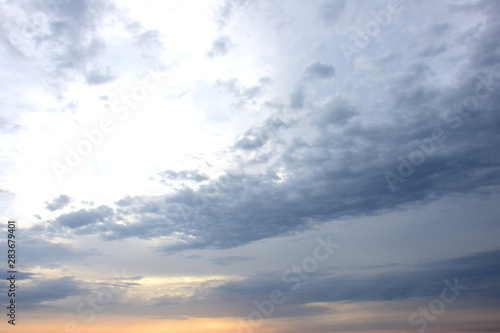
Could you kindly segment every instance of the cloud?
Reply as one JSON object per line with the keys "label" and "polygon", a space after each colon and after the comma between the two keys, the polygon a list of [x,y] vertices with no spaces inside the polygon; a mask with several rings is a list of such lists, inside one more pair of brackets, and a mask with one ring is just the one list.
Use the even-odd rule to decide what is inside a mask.
{"label": "cloud", "polygon": [[440,44],[442,45],[436,46],[431,45],[426,47],[425,49],[418,53],[418,56],[423,57],[433,57],[438,55],[446,51],[449,48],[444,44]]}
{"label": "cloud", "polygon": [[240,150],[253,150],[258,149],[265,145],[271,138],[274,135],[279,131],[288,127],[288,125],[279,118],[275,117],[272,117],[267,120],[263,126],[257,127],[253,127],[246,131],[235,143],[234,148]]}
{"label": "cloud", "polygon": [[113,81],[116,77],[112,74],[111,73],[109,67],[104,70],[100,69],[94,69],[88,72],[86,76],[86,80],[89,85],[98,85],[109,82]]}
{"label": "cloud", "polygon": [[343,12],[346,4],[344,0],[330,0],[322,3],[319,9],[320,17],[326,22],[331,24],[336,23],[339,18]]}
{"label": "cloud", "polygon": [[23,307],[27,309],[31,309],[48,306],[44,302],[51,302],[68,298],[80,295],[87,295],[92,291],[87,284],[82,281],[76,279],[72,276],[65,276],[65,277],[50,279],[42,279],[41,277],[28,281],[30,282],[22,287],[22,293]]}
{"label": "cloud", "polygon": [[219,36],[213,43],[211,48],[207,53],[208,57],[212,58],[226,55],[229,51],[233,44],[228,36]]}
{"label": "cloud", "polygon": [[119,281],[126,280],[130,280],[134,281],[135,280],[139,280],[143,279],[143,276],[133,276],[131,277],[117,277],[112,279],[117,280],[121,280]]}
{"label": "cloud", "polygon": [[312,112],[311,118],[319,128],[331,125],[346,125],[348,121],[355,116],[359,114],[355,101],[347,95],[335,95],[324,102],[324,105],[316,108]]}
{"label": "cloud", "polygon": [[446,286],[443,280],[447,280],[452,284],[466,286],[463,302],[470,308],[475,308],[493,301],[498,303],[500,299],[500,289],[495,282],[500,276],[500,251],[495,250],[420,265],[387,267],[384,272],[360,275],[356,272],[351,275],[339,275],[335,267],[301,275],[299,271],[294,273],[290,270],[282,272],[265,272],[255,274],[242,280],[227,282],[213,288],[206,292],[207,300],[238,300],[243,302],[248,299],[260,300],[268,299],[271,291],[277,289],[284,292],[287,300],[272,317],[287,316],[293,316],[293,312],[286,308],[292,305],[292,309],[297,309],[312,303],[361,302],[383,302],[393,300],[405,300],[418,297],[425,298],[437,297]]}
{"label": "cloud", "polygon": [[229,266],[249,261],[256,259],[252,257],[236,256],[227,256],[225,257],[221,257],[213,259],[212,260],[213,264],[220,266]]}
{"label": "cloud", "polygon": [[[255,310],[255,302],[260,303],[270,299],[270,295],[273,290],[281,290],[287,301],[275,307],[272,318],[288,318],[299,316],[330,314],[336,313],[336,304],[373,302],[376,307],[386,307],[385,302],[392,301],[402,302],[417,299],[429,300],[440,296],[443,289],[447,287],[446,279],[451,285],[459,286],[461,309],[486,309],[493,304],[500,304],[500,290],[496,282],[500,276],[500,251],[494,250],[444,260],[428,262],[423,264],[405,265],[401,264],[359,268],[350,268],[348,273],[339,273],[343,267],[326,267],[314,272],[305,272],[298,267],[294,271],[290,268],[282,271],[263,271],[230,281],[218,280],[208,280],[191,286],[183,293],[158,295],[151,298],[151,309],[163,309],[167,306],[171,315],[181,315],[204,318],[209,317],[213,318],[230,316],[243,317]],[[230,256],[220,258],[222,265],[251,260],[251,257]],[[448,290],[447,297],[454,295]]]}
{"label": "cloud", "polygon": [[[440,295],[446,278],[468,288],[431,329],[453,331],[462,324],[451,320],[476,320],[495,327],[487,318],[500,304],[498,250],[438,261],[434,259],[495,247],[495,232],[499,233],[494,202],[500,188],[500,100],[498,4],[484,0],[452,4],[411,2],[396,16],[386,17],[387,2],[335,1],[300,2],[223,0],[207,3],[163,3],[142,8],[138,3],[78,1],[53,9],[46,26],[37,32],[30,45],[0,44],[6,56],[6,88],[0,108],[9,114],[0,119],[3,143],[16,143],[4,152],[0,195],[14,205],[5,214],[18,217],[21,260],[24,268],[19,284],[27,316],[57,317],[57,312],[68,314],[106,285],[122,290],[101,315],[115,318],[182,319],[195,330],[207,320],[230,325],[228,319],[253,315],[276,288],[287,292],[287,298],[262,325],[277,331],[312,332],[408,329],[407,317]],[[133,81],[152,91],[158,82],[144,78],[144,67],[161,59],[164,82],[138,108],[135,119],[124,121],[80,168],[72,180],[58,185],[66,190],[53,193],[53,179],[45,176],[52,157],[42,149],[60,141],[54,133],[87,127],[103,111],[116,120],[110,109],[124,107],[114,98]],[[323,263],[294,291],[295,280],[282,280],[291,263],[304,263],[314,237],[325,232],[346,243],[333,261]],[[353,43],[353,34],[361,30],[370,38],[367,47],[356,47],[356,57],[347,62],[338,43]],[[132,271],[119,279],[105,272],[110,263],[128,266]],[[25,13],[30,17],[39,10],[36,0],[20,4],[10,1],[0,6],[9,9],[27,4]],[[4,12],[1,33],[11,34],[9,19],[20,17],[17,12]],[[68,85],[58,100],[44,94],[46,87]],[[134,21],[113,4],[130,8],[130,14],[145,21]],[[16,134],[8,131],[15,122],[24,128]],[[140,100],[141,91],[129,90],[130,96]],[[214,23],[213,11],[216,5],[222,5]],[[397,177],[390,184],[386,171]],[[18,99],[27,90],[31,98]]]}
{"label": "cloud", "polygon": [[333,66],[321,61],[317,60],[305,66],[304,71],[304,75],[306,79],[317,79],[328,80],[333,78],[337,75],[335,69]]}
{"label": "cloud", "polygon": [[256,99],[264,93],[265,87],[271,83],[270,78],[266,77],[261,77],[258,82],[258,84],[250,87],[245,87],[240,84],[237,78],[233,78],[226,80],[218,79],[215,83],[215,87],[222,91],[234,96],[235,100],[233,107],[237,108],[242,107],[248,104],[256,104]]}
{"label": "cloud", "polygon": [[189,255],[184,257],[187,259],[199,259],[203,257],[200,255]]}
{"label": "cloud", "polygon": [[168,184],[172,181],[189,181],[193,182],[198,183],[208,180],[208,176],[202,173],[197,170],[183,170],[178,172],[171,170],[166,170],[159,173],[158,174],[161,178],[160,182],[164,184]]}
{"label": "cloud", "polygon": [[104,222],[107,218],[112,217],[114,213],[113,209],[107,206],[102,205],[94,209],[81,209],[78,211],[65,214],[61,215],[57,217],[55,223],[63,227],[72,228],[78,228],[86,226],[100,222]]}
{"label": "cloud", "polygon": [[440,23],[438,24],[434,24],[429,30],[429,32],[430,36],[435,37],[440,37],[447,34],[453,27],[452,26],[450,23]]}
{"label": "cloud", "polygon": [[300,85],[296,87],[296,89],[290,94],[290,98],[289,107],[293,109],[301,109],[304,107],[305,99],[305,87],[304,85]]}
{"label": "cloud", "polygon": [[[310,286],[317,291],[309,294],[318,300],[322,298],[338,301],[380,301],[402,299],[407,299],[415,297],[437,297],[446,285],[442,282],[446,279],[452,282],[456,278],[459,284],[467,286],[467,297],[476,297],[490,299],[500,298],[500,289],[490,284],[500,276],[500,266],[498,262],[500,251],[494,251],[472,254],[461,257],[438,261],[397,270],[365,277],[355,278],[347,276],[341,277],[321,278],[322,282],[317,282]],[[333,290],[326,292],[327,287],[333,285],[337,287]]]}
{"label": "cloud", "polygon": [[134,32],[135,36],[134,35],[135,44],[139,47],[150,52],[154,52],[162,48],[163,44],[160,39],[160,33],[156,30],[147,30],[141,25],[134,21],[130,30]]}
{"label": "cloud", "polygon": [[37,274],[26,272],[17,272],[16,275],[16,279],[20,280],[24,280],[31,279],[36,276],[37,276]]}
{"label": "cloud", "polygon": [[146,29],[143,25],[136,21],[132,21],[129,19],[126,20],[127,24],[126,29],[132,35],[133,45],[141,50],[141,55],[146,59],[152,61],[152,66],[156,66],[156,63],[159,62],[159,58],[163,49],[164,45],[162,41],[161,34],[158,30],[152,30]]}
{"label": "cloud", "polygon": [[54,200],[50,203],[47,203],[46,209],[48,209],[50,211],[54,211],[59,210],[67,206],[72,200],[72,198],[66,195],[60,195],[59,197],[52,199]]}
{"label": "cloud", "polygon": [[246,4],[251,2],[247,0],[226,0],[220,7],[219,9],[217,21],[220,29],[224,28],[231,19],[232,16],[235,9]]}
{"label": "cloud", "polygon": [[[498,66],[500,63],[500,46],[496,38],[500,32],[500,23],[498,22],[496,13],[500,10],[500,5],[497,1],[482,1],[472,6],[473,11],[479,11],[485,14],[486,18],[485,27],[477,38],[474,38],[472,44],[470,45],[470,49],[473,53],[471,57],[472,66],[483,69],[490,68],[493,66]],[[463,10],[469,11],[470,9],[464,6]]]}
{"label": "cloud", "polygon": [[0,190],[0,195],[3,196],[11,196],[15,194],[7,190],[1,189]]}
{"label": "cloud", "polygon": [[19,4],[12,3],[9,7],[10,15],[6,15],[3,19],[6,23],[5,35],[7,40],[11,41],[10,46],[18,57],[35,57],[43,68],[46,81],[51,89],[62,99],[62,93],[67,87],[68,83],[84,78],[89,85],[98,85],[110,82],[118,77],[115,70],[116,63],[111,63],[105,58],[109,46],[116,47],[113,43],[109,43],[108,36],[105,32],[110,22],[108,18],[113,17],[114,23],[122,26],[129,35],[132,46],[141,51],[149,48],[149,53],[143,55],[148,58],[155,58],[151,54],[160,54],[162,45],[155,30],[147,30],[136,21],[132,20],[111,1],[79,0],[72,1],[30,1]]}
{"label": "cloud", "polygon": [[[104,209],[105,214],[81,211],[56,219],[59,225],[78,227],[93,223],[91,230],[108,239],[119,239],[133,237],[149,239],[162,235],[173,237],[160,249],[169,253],[188,249],[236,247],[253,241],[306,230],[314,225],[346,216],[360,216],[375,213],[380,210],[395,209],[404,204],[426,201],[453,193],[468,193],[477,189],[500,185],[498,170],[498,143],[494,140],[499,120],[497,115],[498,101],[494,99],[488,100],[481,111],[461,120],[464,124],[459,130],[452,128],[457,120],[447,121],[439,118],[439,110],[444,110],[474,92],[476,81],[474,72],[469,72],[470,78],[456,87],[441,91],[439,99],[426,93],[419,93],[414,87],[427,80],[420,70],[410,71],[407,77],[388,80],[386,86],[390,94],[385,103],[376,107],[383,111],[389,109],[394,115],[394,121],[367,122],[353,121],[355,112],[364,112],[358,101],[335,100],[329,107],[322,109],[316,125],[321,134],[307,141],[296,138],[290,140],[276,158],[277,164],[269,166],[264,174],[252,174],[239,170],[230,171],[195,190],[182,189],[172,194],[154,197],[144,196],[124,198],[120,204],[126,205],[127,211],[122,214],[123,224],[112,223],[112,217],[105,224],[95,224],[99,216],[108,217],[112,209]],[[392,193],[384,176],[385,169],[397,173],[400,155],[408,159],[413,150],[419,149],[418,142],[431,138],[434,128],[440,128],[448,137],[446,144],[442,144],[417,167],[412,175],[399,184],[396,191]],[[268,120],[262,126],[251,128],[235,144],[235,148],[242,150],[255,150],[267,143],[281,129],[286,127],[281,120]],[[292,176],[276,183],[276,174],[282,170]],[[341,129],[324,125],[329,121],[345,125]],[[431,101],[436,104],[430,109],[421,109]],[[88,230],[73,229],[77,234]],[[432,93],[432,86],[427,86],[427,90]],[[376,112],[373,106],[369,112]],[[141,223],[127,223],[136,220]]]}
{"label": "cloud", "polygon": [[[287,301],[275,307],[272,318],[288,318],[299,316],[330,314],[335,313],[335,304],[374,302],[377,307],[384,307],[386,301],[402,301],[416,299],[432,299],[440,296],[443,289],[447,287],[446,280],[453,285],[459,285],[461,309],[481,309],[491,307],[492,304],[500,304],[500,290],[496,282],[500,276],[500,250],[494,250],[420,264],[406,265],[401,264],[351,269],[349,273],[339,273],[339,267],[326,267],[314,272],[307,272],[288,269],[281,271],[265,271],[252,274],[241,279],[229,281],[211,279],[190,286],[182,293],[168,293],[155,295],[149,300],[148,314],[154,314],[156,308],[164,311],[166,306],[173,317],[179,315],[204,318],[229,317],[243,317],[255,310],[255,303],[270,299],[270,295],[273,290],[281,290]],[[48,300],[62,299],[73,292],[77,295],[89,291],[91,285],[78,281],[71,277],[39,282],[35,279],[30,290],[43,285],[51,291],[59,280],[63,287],[56,295],[48,296],[44,293],[32,296],[32,303]],[[223,265],[251,260],[251,257],[230,256],[218,258]]]}
{"label": "cloud", "polygon": [[0,117],[0,130],[1,128],[3,132],[12,133],[17,131],[21,128],[19,125],[12,123],[1,116]]}
{"label": "cloud", "polygon": [[[46,239],[45,238],[49,235],[58,235],[57,229],[53,226],[45,223],[46,224],[38,224],[29,229],[20,229],[19,232],[20,237],[24,240],[23,249],[24,253],[23,260],[25,267],[42,266],[49,268],[55,268],[59,267],[63,264],[77,262],[94,255],[100,254],[93,248],[89,248],[86,250],[77,250],[72,245],[68,244],[52,242]],[[40,235],[44,235],[43,239]]]}
{"label": "cloud", "polygon": [[[481,55],[495,50],[492,37],[498,29],[498,23],[489,14],[484,26],[463,49],[459,62],[442,67],[454,48],[423,60],[414,54],[404,55],[397,48],[366,61],[370,69],[357,74],[356,86],[363,88],[342,90],[340,86],[331,92],[318,78],[333,78],[335,71],[333,66],[317,61],[310,62],[304,69],[304,75],[315,79],[305,82],[300,77],[283,96],[292,97],[298,91],[290,106],[277,111],[275,116],[252,125],[238,137],[225,153],[238,162],[230,166],[216,178],[205,180],[196,189],[180,188],[168,194],[125,196],[117,202],[119,209],[113,213],[112,208],[80,211],[62,215],[49,223],[58,231],[74,235],[92,233],[110,241],[129,238],[162,239],[158,250],[169,253],[192,249],[224,249],[236,247],[258,240],[301,232],[326,222],[345,217],[363,216],[399,209],[407,204],[426,203],[457,193],[466,193],[479,196],[494,192],[500,183],[498,126],[500,102],[497,97],[500,81],[497,74],[500,64],[494,51],[489,62]],[[237,105],[264,103],[259,98],[270,80],[263,78],[254,86],[242,86],[237,77],[215,82],[215,87],[233,96]],[[308,88],[307,102],[310,110],[294,113],[296,127],[282,115],[293,107],[304,107],[304,87]],[[478,90],[484,94],[476,110],[470,110],[463,104],[475,97]],[[181,176],[167,171],[166,177],[198,177],[188,173]],[[386,172],[400,177],[392,186]],[[494,5],[490,2],[480,2],[485,9]],[[447,70],[452,70],[456,77],[450,80]]]}
{"label": "cloud", "polygon": [[[50,72],[51,80],[55,85],[63,85],[68,80],[72,80],[76,74],[82,71],[86,71],[86,67],[94,62],[97,58],[105,49],[105,44],[99,33],[100,26],[106,16],[112,13],[116,13],[116,9],[111,2],[103,2],[76,0],[77,1],[64,2],[52,7],[52,12],[47,16],[49,29],[39,34],[36,38],[40,43],[50,49],[51,53],[49,57],[51,64]],[[92,71],[87,75],[87,80],[89,84],[95,84],[98,77]]]}

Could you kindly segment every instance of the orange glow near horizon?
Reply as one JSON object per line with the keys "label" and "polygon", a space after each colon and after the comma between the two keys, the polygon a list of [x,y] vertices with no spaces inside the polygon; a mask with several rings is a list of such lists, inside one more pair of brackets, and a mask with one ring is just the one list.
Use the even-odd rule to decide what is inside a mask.
{"label": "orange glow near horizon", "polygon": [[[29,312],[19,316],[15,326],[8,325],[4,322],[0,328],[0,333],[139,333],[290,333],[301,333],[314,331],[321,333],[397,333],[403,331],[412,331],[416,329],[408,324],[407,319],[413,304],[399,301],[388,301],[386,302],[340,303],[330,304],[337,312],[333,313],[301,317],[275,318],[266,319],[262,324],[254,327],[249,326],[241,326],[242,320],[235,318],[196,318],[190,317],[176,319],[133,316],[108,315],[104,313],[97,315],[94,320],[87,324],[82,316],[50,314],[52,318],[48,319],[48,313],[38,314]],[[430,333],[455,331],[457,326],[466,327],[470,331],[485,332],[489,324],[495,322],[497,314],[495,309],[482,310],[450,309],[438,317],[436,322],[430,324],[425,332]],[[375,330],[357,330],[347,331],[349,327],[371,327]],[[314,305],[328,305],[325,303],[316,303]],[[385,326],[390,329],[379,330]],[[393,309],[399,306],[398,312]]]}
{"label": "orange glow near horizon", "polygon": [[[56,319],[38,318],[33,317],[29,319],[18,318],[16,326],[8,327],[4,325],[0,332],[5,333],[70,333],[112,333],[116,332],[125,333],[189,333],[194,332],[217,333],[237,333],[239,321],[233,318],[189,318],[185,320],[161,319],[143,319],[135,317],[97,317],[93,322],[86,324],[82,321],[77,321],[78,318],[70,316],[64,317],[60,316]],[[263,327],[255,330],[255,333],[273,333],[276,331]]]}

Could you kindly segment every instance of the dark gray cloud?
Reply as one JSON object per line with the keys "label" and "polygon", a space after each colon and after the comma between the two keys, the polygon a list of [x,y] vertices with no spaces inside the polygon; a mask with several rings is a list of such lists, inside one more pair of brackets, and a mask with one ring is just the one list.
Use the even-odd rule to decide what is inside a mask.
{"label": "dark gray cloud", "polygon": [[331,125],[344,125],[352,118],[358,114],[358,111],[355,103],[346,96],[335,96],[330,100],[322,107],[316,109],[312,111],[311,119],[320,127]]}
{"label": "dark gray cloud", "polygon": [[166,170],[159,173],[158,174],[161,178],[160,182],[164,184],[168,184],[172,181],[189,181],[197,183],[202,182],[208,180],[208,176],[202,173],[197,170],[183,170],[178,172],[171,170]]}
{"label": "dark gray cloud", "polygon": [[[31,279],[36,276],[37,276],[37,274],[26,272],[17,272],[16,275],[16,279],[19,280],[27,280]],[[7,278],[9,275],[9,273],[5,273]]]}
{"label": "dark gray cloud", "polygon": [[226,55],[229,51],[233,44],[228,36],[219,36],[213,43],[211,48],[207,53],[207,55],[211,58],[222,56]]}
{"label": "dark gray cloud", "polygon": [[[88,295],[91,291],[89,285],[71,276],[67,276],[59,278],[50,279],[46,279],[40,276],[36,276],[36,278],[26,280],[26,283],[22,287],[22,291],[17,299],[22,305],[23,309],[29,310],[46,307],[52,307],[45,303],[60,300],[81,295]],[[2,281],[2,285],[6,284]]]}
{"label": "dark gray cloud", "polygon": [[[326,121],[317,123],[322,134],[309,143],[297,138],[291,141],[279,157],[279,166],[293,176],[280,183],[275,182],[276,169],[272,167],[265,174],[253,175],[242,172],[229,172],[195,191],[186,189],[159,198],[145,197],[124,198],[121,204],[126,206],[129,215],[137,214],[141,223],[122,224],[106,223],[92,229],[111,240],[131,237],[149,238],[176,233],[178,243],[165,245],[162,250],[170,252],[196,248],[230,248],[257,240],[304,230],[314,224],[341,217],[371,214],[383,209],[393,209],[402,204],[427,200],[455,192],[466,193],[482,187],[499,185],[498,162],[499,143],[496,134],[500,119],[495,111],[500,104],[498,97],[491,97],[480,110],[466,118],[451,118],[448,122],[440,118],[439,113],[475,91],[476,73],[468,72],[472,76],[457,87],[450,88],[431,100],[438,104],[429,109],[429,94],[421,94],[413,87],[419,85],[418,75],[406,78],[407,86],[401,86],[399,78],[386,84],[392,96],[387,101],[388,105],[379,105],[381,109],[389,108],[394,115],[394,124],[381,123],[367,124],[355,121],[345,123],[340,132],[337,127],[329,127]],[[391,193],[384,175],[385,169],[397,173],[400,155],[408,159],[410,154],[419,147],[417,142],[430,138],[435,128],[440,128],[447,136],[447,141],[414,170],[413,174],[397,185],[397,191]],[[239,148],[256,149],[265,143],[269,136],[265,126],[248,132],[244,139],[237,141]],[[62,221],[77,221],[71,225],[82,225],[93,219],[76,219],[80,212],[71,218],[63,217]],[[346,111],[344,116],[332,121],[346,121],[351,114]],[[459,119],[464,123],[459,129],[452,128]]]}
{"label": "dark gray cloud", "polygon": [[246,131],[241,138],[236,141],[234,148],[241,150],[254,150],[262,147],[269,141],[271,137],[279,131],[288,127],[288,125],[279,118],[275,117],[270,117],[261,127],[253,127]]}
{"label": "dark gray cloud", "polygon": [[[71,227],[69,233],[81,234],[93,232],[108,240],[136,237],[143,239],[171,236],[175,238],[158,249],[168,253],[185,250],[209,248],[220,249],[240,246],[257,240],[300,232],[327,221],[348,216],[364,216],[398,208],[406,204],[429,202],[454,193],[468,193],[472,195],[489,195],[499,186],[500,140],[498,135],[500,99],[500,78],[497,73],[500,68],[492,37],[497,32],[498,24],[490,12],[483,28],[474,35],[469,44],[463,46],[467,51],[459,62],[449,64],[457,74],[455,79],[445,83],[435,80],[444,70],[432,61],[424,62],[412,55],[394,72],[391,59],[403,59],[396,51],[378,59],[377,66],[359,75],[358,85],[367,87],[355,98],[335,92],[316,97],[311,94],[311,109],[306,122],[312,134],[308,139],[295,134],[281,118],[273,118],[249,129],[235,140],[232,151],[242,155],[258,152],[269,145],[274,158],[263,156],[263,161],[271,161],[261,173],[248,171],[247,167],[252,166],[252,157],[215,179],[208,180],[195,190],[183,188],[167,195],[126,197],[116,203],[122,208],[113,214],[111,208],[98,212],[84,211],[63,215],[52,223],[57,231],[64,225]],[[217,82],[218,87],[234,94],[240,103],[255,102],[265,82],[251,88],[241,87],[236,78]],[[323,73],[322,66],[311,66],[310,73]],[[480,2],[485,10],[493,6],[491,2]],[[446,52],[435,55],[440,60],[447,59]],[[477,107],[471,104],[478,95],[481,99]],[[482,56],[493,50],[488,61]],[[380,73],[394,73],[389,76],[379,76]],[[382,85],[379,77],[385,77]]]}
{"label": "dark gray cloud", "polygon": [[57,235],[59,234],[55,227],[49,224],[38,224],[29,229],[19,229],[19,239],[23,241],[23,263],[26,267],[30,267],[43,265],[44,267],[51,268],[60,267],[62,264],[81,261],[93,255],[99,255],[98,251],[91,247],[83,251],[75,249],[72,245],[68,244],[50,242],[39,235]]}
{"label": "dark gray cloud", "polygon": [[220,266],[229,266],[249,261],[256,259],[252,257],[238,256],[227,256],[225,257],[221,257],[213,259],[212,260],[213,264]]}
{"label": "dark gray cloud", "polygon": [[435,37],[441,37],[446,36],[447,32],[450,32],[448,31],[452,30],[452,25],[449,23],[438,23],[440,24],[435,24],[430,27],[429,32],[430,36]]}
{"label": "dark gray cloud", "polygon": [[438,55],[446,51],[449,48],[444,44],[443,44],[436,46],[432,45],[425,47],[422,51],[418,53],[418,56],[423,57],[433,57]]}
{"label": "dark gray cloud", "polygon": [[335,23],[339,18],[343,12],[345,8],[346,2],[343,0],[329,0],[324,2],[323,2],[319,8],[319,12],[320,16],[325,22],[330,23]]}
{"label": "dark gray cloud", "polygon": [[80,209],[79,211],[73,212],[66,214],[61,215],[56,219],[55,223],[63,227],[73,228],[77,228],[85,226],[99,222],[104,222],[107,218],[112,217],[114,213],[113,209],[107,206],[100,206],[94,209]]}
{"label": "dark gray cloud", "polygon": [[305,99],[305,87],[304,85],[300,85],[291,93],[290,98],[289,107],[293,109],[301,109],[304,107]]}
{"label": "dark gray cloud", "polygon": [[89,289],[82,286],[81,282],[75,279],[75,277],[66,276],[61,278],[44,280],[40,279],[35,279],[33,285],[24,287],[24,293],[31,302],[38,303],[45,301],[51,301],[65,298],[77,295],[81,295],[89,293]]}
{"label": "dark gray cloud", "polygon": [[134,203],[135,199],[134,198],[130,196],[127,196],[122,199],[118,200],[116,203],[118,206],[123,207],[128,206]]}
{"label": "dark gray cloud", "polygon": [[485,13],[486,17],[485,27],[481,32],[481,33],[472,38],[470,49],[473,54],[471,57],[472,64],[477,68],[481,68],[484,70],[491,70],[491,66],[498,66],[500,62],[500,45],[496,37],[500,32],[500,23],[498,20],[498,14],[500,11],[500,3],[497,1],[481,1],[469,8],[465,6],[462,10],[469,12],[470,9],[481,13]]}
{"label": "dark gray cloud", "polygon": [[243,302],[248,299],[259,300],[269,299],[269,295],[273,289],[280,289],[286,294],[287,300],[282,309],[277,309],[276,317],[292,315],[286,307],[294,304],[296,308],[310,303],[323,302],[380,302],[392,300],[403,300],[418,297],[437,297],[447,285],[444,280],[466,287],[462,292],[462,304],[473,308],[494,302],[500,306],[500,288],[496,282],[500,276],[500,251],[496,250],[425,264],[410,266],[398,266],[394,268],[387,268],[384,272],[366,275],[339,275],[336,268],[331,268],[311,273],[286,271],[282,272],[271,272],[255,274],[243,280],[228,282],[211,289],[206,295],[208,299],[231,300],[239,300]]}
{"label": "dark gray cloud", "polygon": [[[271,293],[275,290],[280,290],[285,299],[284,303],[274,307],[273,318],[326,314],[334,314],[335,310],[326,306],[311,306],[311,303],[368,302],[377,302],[381,308],[384,301],[400,301],[418,298],[430,299],[440,297],[442,291],[451,285],[459,288],[454,291],[460,294],[460,308],[465,309],[480,309],[500,305],[500,288],[496,282],[500,276],[500,250],[496,250],[416,265],[386,265],[381,272],[380,267],[363,270],[362,274],[357,270],[349,274],[338,274],[339,267],[330,267],[307,273],[299,265],[293,270],[289,268],[283,271],[259,272],[239,280],[231,281],[208,280],[194,288],[190,288],[191,292],[184,296],[161,295],[153,299],[155,307],[169,307],[169,313],[176,315],[184,315],[198,317],[225,317],[229,316],[244,317],[255,311],[255,303],[260,303],[270,299]],[[452,297],[454,292],[448,289],[445,296]]]}
{"label": "dark gray cloud", "polygon": [[67,206],[72,200],[72,198],[66,195],[61,195],[58,197],[53,199],[53,201],[49,203],[47,203],[46,209],[48,209],[50,211],[54,211],[59,210]]}
{"label": "dark gray cloud", "polygon": [[333,66],[321,61],[317,60],[305,66],[304,71],[304,77],[307,79],[321,79],[326,80],[334,78],[336,74],[335,68]]}

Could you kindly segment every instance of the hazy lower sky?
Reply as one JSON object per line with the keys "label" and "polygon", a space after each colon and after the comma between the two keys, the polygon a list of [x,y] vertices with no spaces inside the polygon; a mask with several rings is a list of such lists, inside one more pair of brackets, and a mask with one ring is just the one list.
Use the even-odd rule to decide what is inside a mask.
{"label": "hazy lower sky", "polygon": [[[209,332],[213,333],[454,332],[500,332],[500,131],[500,1],[237,0],[99,1],[87,0],[1,0],[0,5],[0,198],[3,247],[6,251],[7,220],[17,220],[17,325],[7,324],[8,280],[0,281],[2,306],[0,331],[11,333]],[[6,254],[0,269],[7,276]]]}

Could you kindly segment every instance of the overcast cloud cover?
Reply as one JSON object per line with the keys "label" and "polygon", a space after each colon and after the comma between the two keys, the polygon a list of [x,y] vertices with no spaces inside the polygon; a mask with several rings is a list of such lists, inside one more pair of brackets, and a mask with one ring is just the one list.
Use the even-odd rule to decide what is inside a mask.
{"label": "overcast cloud cover", "polygon": [[[19,327],[1,323],[4,332],[179,332],[500,332],[500,244],[500,149],[500,2],[495,0],[423,1],[308,0],[212,0],[154,1],[29,0],[0,2],[0,56],[2,60],[0,102],[0,192],[2,221],[17,220]],[[1,295],[5,304],[8,285],[3,279]]]}

